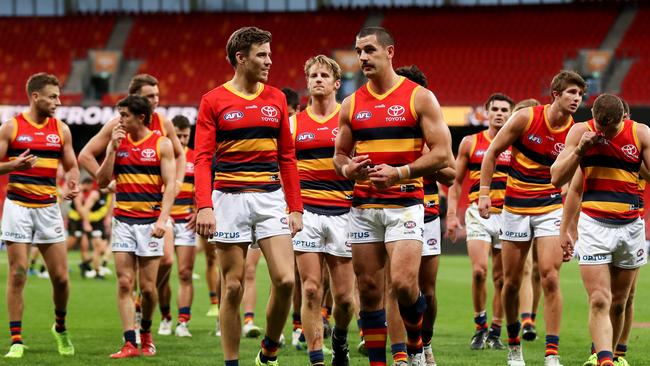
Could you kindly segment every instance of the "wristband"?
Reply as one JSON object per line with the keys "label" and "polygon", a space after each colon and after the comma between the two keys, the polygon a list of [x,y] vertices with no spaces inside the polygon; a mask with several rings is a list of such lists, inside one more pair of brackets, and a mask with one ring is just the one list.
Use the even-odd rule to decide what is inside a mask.
{"label": "wristband", "polygon": [[[400,180],[410,178],[410,168],[408,164],[396,168],[398,169],[397,170],[398,174]],[[407,172],[403,172],[403,169],[407,170],[405,171]]]}
{"label": "wristband", "polygon": [[489,190],[491,187],[489,186],[480,186],[480,189],[484,189],[484,188]]}
{"label": "wristband", "polygon": [[480,195],[477,197],[482,198],[488,198],[491,196],[487,195]]}

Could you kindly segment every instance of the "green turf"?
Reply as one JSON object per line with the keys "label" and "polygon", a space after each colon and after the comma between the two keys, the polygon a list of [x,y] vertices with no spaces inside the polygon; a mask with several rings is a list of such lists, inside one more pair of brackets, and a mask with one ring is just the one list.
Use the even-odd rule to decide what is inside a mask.
{"label": "green turf", "polygon": [[[214,329],[214,319],[205,316],[208,306],[208,296],[204,279],[195,281],[196,290],[191,327],[193,338],[185,339],[153,335],[159,352],[155,358],[128,360],[109,360],[108,355],[120,348],[122,335],[116,305],[116,286],[114,276],[106,281],[82,280],[77,270],[77,260],[73,259],[71,298],[68,314],[68,327],[77,350],[77,356],[64,359],[57,354],[54,341],[49,331],[53,318],[49,281],[30,276],[25,292],[25,314],[23,322],[24,341],[30,347],[22,360],[0,359],[0,364],[33,365],[67,365],[142,364],[223,365],[219,339],[211,334]],[[442,256],[438,281],[438,317],[433,340],[434,351],[439,365],[505,365],[506,351],[469,351],[469,342],[473,329],[470,296],[470,270],[468,258],[460,256]],[[565,304],[560,345],[560,352],[564,366],[581,365],[588,355],[590,340],[586,326],[587,318],[586,296],[579,277],[577,264],[573,262],[563,267],[561,281]],[[650,329],[637,327],[632,330],[628,359],[632,365],[650,364],[644,354],[650,346]],[[647,270],[642,270],[638,288],[635,322],[650,323],[650,280],[647,276]],[[268,277],[263,259],[259,266],[257,321],[263,327],[264,302],[268,294]],[[543,365],[543,331],[537,341],[523,344],[527,366]],[[281,365],[309,365],[306,352],[287,347],[280,351]],[[241,348],[241,365],[252,365],[260,340],[244,339]],[[358,342],[357,324],[352,324],[349,339],[353,350]],[[351,365],[367,365],[366,359],[353,351]],[[2,351],[3,355],[9,347],[9,330],[5,327]],[[0,291],[3,295],[6,284],[6,269],[0,272]],[[9,326],[4,307],[0,313],[0,325]],[[203,273],[204,261],[201,254],[197,259],[197,273]],[[291,321],[287,321],[285,336],[290,340]],[[1,252],[0,264],[6,268],[6,252]],[[542,317],[538,323],[538,330],[544,330]],[[154,332],[157,328],[159,316],[155,315]]]}

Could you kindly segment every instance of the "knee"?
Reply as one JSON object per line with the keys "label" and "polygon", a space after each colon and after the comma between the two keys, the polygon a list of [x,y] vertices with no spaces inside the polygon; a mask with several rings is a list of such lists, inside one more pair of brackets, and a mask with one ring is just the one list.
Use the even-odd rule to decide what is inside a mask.
{"label": "knee", "polygon": [[150,301],[151,301],[156,298],[156,297],[158,293],[154,285],[143,285],[141,282],[140,287],[141,292],[143,299]]}
{"label": "knee", "polygon": [[613,301],[611,305],[611,313],[616,316],[620,316],[624,313],[626,309],[626,305],[627,301]]}
{"label": "knee", "polygon": [[193,272],[191,268],[187,267],[184,267],[179,269],[179,282],[186,284],[191,284],[192,282],[192,278]]}
{"label": "knee", "polygon": [[482,266],[478,266],[473,268],[472,276],[475,283],[481,283],[485,282],[487,275],[487,268],[486,268]]}
{"label": "knee", "polygon": [[16,289],[20,289],[24,288],[26,282],[27,276],[27,268],[22,266],[13,266],[10,271],[9,286]]}
{"label": "knee", "polygon": [[400,278],[401,279],[394,279],[392,282],[392,291],[394,295],[398,300],[398,302],[403,303],[408,302],[408,303],[412,302],[415,297],[417,297],[417,286],[414,286],[415,282],[408,281]]}
{"label": "knee", "polygon": [[541,275],[541,282],[542,286],[545,290],[546,293],[554,293],[559,291],[559,275],[558,271],[547,271]]}
{"label": "knee", "polygon": [[63,272],[61,273],[55,273],[51,274],[51,281],[53,288],[58,289],[56,290],[61,290],[65,289],[68,285],[69,281],[68,274],[67,272]]}
{"label": "knee", "polygon": [[293,272],[291,272],[286,274],[279,276],[273,280],[273,286],[275,290],[278,295],[283,296],[291,297],[295,284],[295,277]]}
{"label": "knee", "polygon": [[509,294],[513,294],[518,293],[521,285],[521,279],[512,277],[510,278],[506,278],[502,279],[502,283],[501,285],[502,291]]}
{"label": "knee", "polygon": [[129,276],[123,275],[122,275],[118,277],[118,292],[121,294],[126,294],[130,296],[133,290],[133,278]]}
{"label": "knee", "polygon": [[322,296],[322,289],[320,285],[316,281],[308,280],[302,284],[303,297],[306,303],[310,308],[315,307],[321,308],[320,307]]}
{"label": "knee", "polygon": [[611,295],[608,291],[600,290],[595,290],[590,296],[589,301],[592,311],[599,312],[609,312],[611,304]]}
{"label": "knee", "polygon": [[382,292],[381,283],[378,283],[369,276],[358,276],[357,279],[359,291],[360,302],[365,305],[370,306],[377,304],[382,300]]}
{"label": "knee", "polygon": [[493,282],[494,286],[496,289],[500,289],[503,288],[504,284],[504,282],[503,275],[500,273],[496,273],[493,277]]}
{"label": "knee", "polygon": [[166,255],[162,257],[161,258],[159,264],[159,272],[164,272],[172,268],[173,262],[173,256],[171,255]]}
{"label": "knee", "polygon": [[224,284],[222,290],[222,296],[223,300],[233,303],[239,302],[239,301],[243,295],[244,289],[242,281],[238,279],[227,279]]}

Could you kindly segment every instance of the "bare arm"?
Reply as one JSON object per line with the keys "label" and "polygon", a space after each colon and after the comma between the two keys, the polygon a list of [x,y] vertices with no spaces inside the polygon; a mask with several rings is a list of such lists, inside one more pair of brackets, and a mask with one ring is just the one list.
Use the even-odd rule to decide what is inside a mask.
{"label": "bare arm", "polygon": [[96,191],[92,191],[83,204],[81,201],[81,195],[77,195],[75,198],[76,207],[80,207],[79,208],[78,212],[81,218],[84,231],[88,232],[92,231],[90,224],[90,219],[89,217],[93,206],[99,198],[99,193]]}
{"label": "bare arm", "polygon": [[564,251],[564,261],[570,260],[573,253],[574,244],[577,239],[577,227],[578,223],[583,191],[583,175],[581,170],[577,169],[573,177],[566,196],[563,208],[563,216],[560,227],[560,241]]}
{"label": "bare arm", "polygon": [[178,138],[174,127],[172,122],[166,118],[162,117],[163,121],[162,122],[165,127],[165,131],[167,131],[167,136],[170,140],[173,148],[173,152],[175,160],[175,197],[179,193],[182,186],[184,180],[186,163],[186,158],[183,147]]}
{"label": "bare arm", "polygon": [[582,157],[587,150],[597,142],[598,137],[596,133],[588,129],[586,123],[579,123],[572,127],[567,136],[564,149],[557,158],[550,168],[551,176],[551,182],[555,187],[560,188],[571,180],[580,162]]}
{"label": "bare arm", "polygon": [[121,128],[119,124],[115,124],[113,129],[111,138],[106,147],[106,155],[101,165],[97,171],[96,169],[96,175],[97,183],[101,189],[107,187],[112,180],[116,155],[117,150],[122,140],[126,137],[126,133],[123,128]]}
{"label": "bare arm", "polygon": [[78,158],[79,165],[87,171],[93,178],[97,179],[97,172],[100,167],[100,165],[97,160],[97,156],[98,156],[105,152],[111,140],[113,130],[119,121],[119,116],[118,118],[114,118],[105,124],[96,135],[92,137],[80,152]]}
{"label": "bare arm", "polygon": [[449,188],[447,200],[447,236],[449,236],[452,241],[456,241],[457,237],[457,231],[460,227],[460,221],[457,215],[457,210],[463,182],[467,171],[472,140],[472,136],[465,136],[461,142],[455,164],[456,172],[453,183]]}
{"label": "bare arm", "polygon": [[349,117],[351,107],[350,96],[343,101],[339,114],[339,124],[335,144],[335,153],[333,161],[335,169],[338,175],[348,178],[352,180],[363,179],[367,177],[368,167],[371,163],[367,155],[352,157],[354,153],[355,142],[353,138],[350,118]]}
{"label": "bare arm", "polygon": [[[433,178],[438,182],[446,186],[451,186],[454,181],[456,172],[455,167],[447,167],[440,170],[432,174]],[[424,145],[423,152],[428,152],[429,150],[428,146]],[[451,134],[449,133],[450,141],[451,139]]]}
{"label": "bare arm", "polygon": [[66,173],[66,182],[63,197],[65,199],[71,199],[78,195],[79,191],[78,185],[79,179],[79,169],[72,143],[72,138],[70,130],[68,126],[62,122],[58,121],[61,130],[63,135],[64,144],[63,145],[63,153],[61,162],[64,170]]}
{"label": "bare arm", "polygon": [[[0,175],[7,174],[17,170],[25,170],[34,166],[37,158],[33,155],[29,154],[29,148],[27,150],[14,159],[6,162],[0,162]],[[4,160],[6,157],[9,145],[10,145],[14,129],[14,123],[10,121],[0,125],[0,161]]]}
{"label": "bare arm", "polygon": [[161,166],[161,176],[163,181],[164,187],[162,202],[162,209],[158,221],[165,225],[169,218],[174,199],[173,184],[176,177],[174,154],[172,142],[167,138],[161,138],[159,143]]}

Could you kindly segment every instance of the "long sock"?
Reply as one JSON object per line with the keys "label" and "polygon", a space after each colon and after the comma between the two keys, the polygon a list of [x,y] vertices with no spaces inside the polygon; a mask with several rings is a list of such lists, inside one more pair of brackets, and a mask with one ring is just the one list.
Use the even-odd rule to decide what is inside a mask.
{"label": "long sock", "polygon": [[125,342],[132,343],[130,344],[137,348],[136,339],[136,335],[135,330],[128,330],[124,332],[124,336]]}
{"label": "long sock", "polygon": [[244,315],[244,324],[251,323],[255,322],[254,321],[254,312],[246,312]]}
{"label": "long sock", "polygon": [[23,344],[22,337],[22,321],[11,321],[9,322],[9,326],[11,337],[12,345],[15,344]]}
{"label": "long sock", "polygon": [[149,320],[142,319],[141,322],[141,327],[140,332],[145,334],[151,332],[152,320],[149,319]]}
{"label": "long sock", "polygon": [[424,311],[426,310],[426,300],[421,292],[414,303],[408,306],[399,305],[400,314],[404,323],[407,335],[407,352],[411,355],[421,353],[423,352],[422,333],[422,323]]}
{"label": "long sock", "polygon": [[160,306],[160,311],[163,319],[169,321],[171,321],[172,317],[171,316],[171,310],[170,306]]}
{"label": "long sock", "polygon": [[474,322],[476,326],[476,330],[479,331],[477,330],[487,329],[487,314],[485,310],[484,310],[476,314],[474,318]]}
{"label": "long sock", "polygon": [[386,347],[387,333],[386,314],[384,309],[381,310],[368,312],[362,311],[360,313],[360,318],[364,335],[366,349],[368,353],[368,358],[371,366],[386,366]]}
{"label": "long sock", "polygon": [[225,360],[225,366],[239,366],[238,358],[234,360]]}
{"label": "long sock", "polygon": [[522,324],[517,321],[516,323],[510,324],[507,325],[508,340],[508,344],[511,346],[520,345],[520,341],[519,332]]}
{"label": "long sock", "polygon": [[558,354],[559,342],[559,336],[555,335],[546,335],[546,345],[545,356],[553,355],[557,355]]}
{"label": "long sock", "polygon": [[396,364],[400,362],[408,362],[407,349],[406,344],[404,343],[396,343],[391,345],[391,352],[393,360],[393,363]]}
{"label": "long sock", "polygon": [[422,340],[423,346],[428,346],[431,344],[433,333],[433,329],[422,329]]}
{"label": "long sock", "polygon": [[322,350],[323,349],[316,349],[318,350],[309,351],[309,355],[310,363],[311,366],[324,366],[324,354]]}
{"label": "long sock", "polygon": [[599,351],[597,355],[598,359],[598,365],[601,366],[612,366],[614,365],[613,360],[613,353],[610,351],[601,351],[600,353]]}
{"label": "long sock", "polygon": [[534,320],[532,318],[532,314],[530,313],[521,313],[521,322],[522,326],[524,326],[530,324],[534,324]]}
{"label": "long sock", "polygon": [[[209,292],[210,303],[213,305],[218,304],[219,304],[219,299],[216,292]],[[238,360],[234,360],[232,361],[237,361],[238,363]],[[227,360],[226,362],[228,362]]]}
{"label": "long sock", "polygon": [[56,332],[61,333],[66,331],[65,320],[66,314],[66,310],[55,310],[55,328]]}
{"label": "long sock", "polygon": [[191,317],[191,308],[189,307],[180,307],[178,311],[178,322],[181,323],[186,323],[190,321]]}
{"label": "long sock", "polygon": [[301,314],[299,313],[294,312],[292,315],[293,325],[293,330],[295,330],[301,328],[302,328],[301,318]]}
{"label": "long sock", "polygon": [[615,349],[614,356],[616,358],[621,357],[625,357],[626,355],[627,349],[627,345],[618,343],[620,344],[617,344]]}
{"label": "long sock", "polygon": [[363,332],[362,321],[360,317],[357,320],[357,324],[359,331],[360,337],[363,338],[364,336]]}
{"label": "long sock", "polygon": [[279,344],[270,339],[267,334],[261,342],[260,360],[264,363],[266,363],[269,361],[273,361],[277,360],[277,357],[279,348]]}
{"label": "long sock", "polygon": [[332,333],[332,346],[335,350],[337,347],[341,347],[346,344],[347,344],[347,335],[348,331],[347,328],[339,328],[339,327],[335,325],[333,330]]}
{"label": "long sock", "polygon": [[538,315],[534,312],[531,312],[530,315],[531,319],[533,323],[534,324],[536,320],[536,315]]}
{"label": "long sock", "polygon": [[494,338],[500,338],[501,334],[501,325],[497,324],[493,322],[490,327],[489,333],[489,337],[490,336]]}
{"label": "long sock", "polygon": [[595,344],[592,341],[591,346],[591,354],[595,354],[596,352]]}

